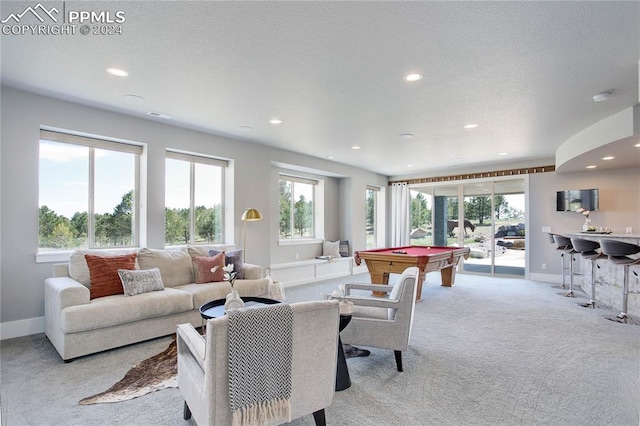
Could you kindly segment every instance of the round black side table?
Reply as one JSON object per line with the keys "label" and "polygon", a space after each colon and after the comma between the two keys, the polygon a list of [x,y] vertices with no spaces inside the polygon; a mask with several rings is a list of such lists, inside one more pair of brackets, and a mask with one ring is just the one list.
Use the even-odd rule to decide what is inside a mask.
{"label": "round black side table", "polygon": [[[339,336],[338,343],[338,355],[337,362],[336,385],[336,391],[341,391],[346,389],[351,386],[351,382],[349,374],[343,347]],[[352,315],[340,315],[339,331],[341,331],[348,325],[352,318]]]}

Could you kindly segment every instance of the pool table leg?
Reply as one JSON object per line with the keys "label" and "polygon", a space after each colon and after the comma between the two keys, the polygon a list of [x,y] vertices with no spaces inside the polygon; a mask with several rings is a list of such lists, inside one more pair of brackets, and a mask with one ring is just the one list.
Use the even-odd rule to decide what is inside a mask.
{"label": "pool table leg", "polygon": [[441,269],[441,279],[442,283],[441,286],[450,287],[454,286],[455,276],[455,272],[456,268],[457,267],[453,266],[452,267],[448,267]]}
{"label": "pool table leg", "polygon": [[415,301],[416,303],[422,301],[421,294],[422,294],[423,284],[426,278],[426,272],[422,271],[420,271],[418,277],[417,288],[416,293],[416,297]]}
{"label": "pool table leg", "polygon": [[[371,279],[372,284],[377,284],[388,285],[389,277],[389,273],[383,272],[378,272],[374,273],[370,273]],[[384,297],[389,294],[386,292],[377,292],[375,291],[371,294],[376,297]]]}

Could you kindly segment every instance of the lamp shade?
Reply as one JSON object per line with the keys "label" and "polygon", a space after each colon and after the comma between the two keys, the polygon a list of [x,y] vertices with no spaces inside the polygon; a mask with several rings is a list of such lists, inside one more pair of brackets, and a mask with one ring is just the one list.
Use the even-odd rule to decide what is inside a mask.
{"label": "lamp shade", "polygon": [[262,220],[262,216],[260,212],[257,210],[252,208],[248,208],[242,215],[241,220],[246,222],[247,221],[258,221]]}

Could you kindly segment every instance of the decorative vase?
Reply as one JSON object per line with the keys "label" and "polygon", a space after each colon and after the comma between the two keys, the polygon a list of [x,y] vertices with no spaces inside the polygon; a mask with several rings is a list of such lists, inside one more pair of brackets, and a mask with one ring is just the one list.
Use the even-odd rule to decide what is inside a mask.
{"label": "decorative vase", "polygon": [[234,309],[238,309],[244,307],[244,303],[238,293],[235,289],[231,289],[233,290],[226,296],[226,301],[224,307],[225,307],[225,311],[227,310]]}
{"label": "decorative vase", "polygon": [[582,231],[588,231],[592,228],[591,223],[591,221],[589,217],[586,217],[585,220],[584,225],[583,223]]}
{"label": "decorative vase", "polygon": [[339,311],[340,315],[350,315],[353,313],[353,309],[354,305],[353,302],[347,301],[341,301],[339,307]]}

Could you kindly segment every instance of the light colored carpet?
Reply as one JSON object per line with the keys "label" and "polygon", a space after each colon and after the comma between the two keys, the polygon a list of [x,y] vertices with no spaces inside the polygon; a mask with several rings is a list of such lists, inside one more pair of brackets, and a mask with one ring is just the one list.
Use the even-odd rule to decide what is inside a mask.
{"label": "light colored carpet", "polygon": [[[439,274],[429,274],[423,292],[423,301],[417,304],[411,347],[403,356],[404,373],[397,372],[392,351],[372,349],[369,357],[351,358],[347,361],[353,386],[335,394],[334,403],[326,412],[328,425],[595,425],[638,426],[640,422],[640,326],[617,324],[603,319],[602,315],[618,313],[604,309],[592,310],[576,306],[588,298],[567,299],[561,296],[562,291],[549,284],[516,279],[458,275],[453,288],[439,287]],[[168,337],[81,358],[65,365],[43,334],[2,341],[0,356],[2,425],[194,425],[182,419],[182,400],[178,389],[166,389],[116,404],[78,405],[80,398],[100,392],[120,379],[133,365],[165,349],[172,339]],[[334,289],[343,279],[287,289],[287,302],[321,299],[320,292]],[[292,421],[292,425],[313,425],[312,415]],[[358,275],[347,281],[367,282],[368,275]]]}

